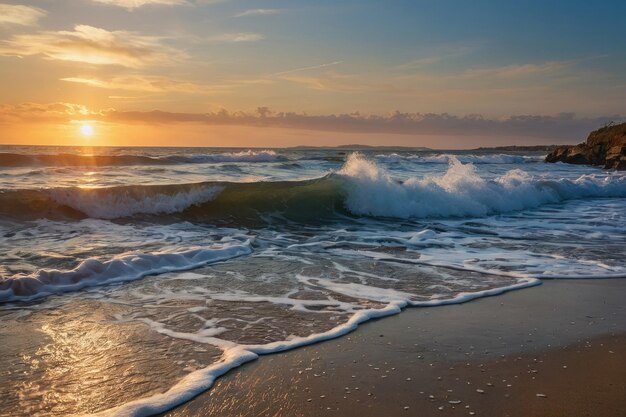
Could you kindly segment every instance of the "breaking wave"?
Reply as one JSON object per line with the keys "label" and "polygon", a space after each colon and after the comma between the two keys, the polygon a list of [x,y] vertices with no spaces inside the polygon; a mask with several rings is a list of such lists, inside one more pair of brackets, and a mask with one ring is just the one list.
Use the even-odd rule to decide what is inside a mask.
{"label": "breaking wave", "polygon": [[319,220],[338,214],[344,215],[407,218],[475,217],[523,210],[574,199],[626,197],[626,176],[620,174],[584,175],[574,180],[565,179],[551,180],[534,177],[518,168],[492,180],[485,179],[476,174],[473,164],[464,164],[452,156],[446,174],[398,181],[373,161],[358,154],[351,154],[341,170],[315,180],[247,183],[215,182],[158,186],[130,186],[93,189],[71,188],[59,188],[47,190],[22,190],[0,193],[0,216],[28,218],[88,217],[110,219],[141,215],[175,215],[193,220],[219,220],[237,222],[260,219],[264,214],[277,213],[294,220]]}
{"label": "breaking wave", "polygon": [[373,162],[353,153],[338,174],[348,180],[346,186],[347,195],[345,205],[353,214],[386,217],[409,218],[475,217],[516,211],[538,207],[542,205],[583,198],[626,197],[626,175],[602,176],[584,175],[575,180],[562,179],[558,180],[547,180],[533,177],[524,171],[518,169],[509,171],[505,174],[493,180],[485,180],[476,173],[473,164],[464,164],[454,157],[450,157],[450,164],[446,174],[439,176],[429,176],[421,179],[413,177],[403,182],[396,181],[388,173]]}
{"label": "breaking wave", "polygon": [[225,260],[251,253],[250,240],[244,243],[223,245],[213,248],[199,248],[181,252],[145,254],[141,253],[127,255],[118,257],[105,261],[91,258],[83,261],[75,268],[71,270],[52,270],[42,269],[31,275],[18,275],[10,278],[0,279],[0,302],[19,300],[28,300],[42,297],[52,294],[74,291],[87,287],[135,280],[145,276],[192,269],[207,264]]}

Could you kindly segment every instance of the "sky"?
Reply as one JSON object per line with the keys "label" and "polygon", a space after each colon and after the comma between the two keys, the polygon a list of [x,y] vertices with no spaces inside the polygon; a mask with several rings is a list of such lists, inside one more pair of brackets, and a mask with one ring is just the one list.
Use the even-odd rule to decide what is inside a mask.
{"label": "sky", "polygon": [[587,1],[375,0],[62,0],[0,1],[0,144],[274,147],[304,145],[330,146],[353,143],[443,148],[580,142],[590,130],[626,119],[626,39],[623,22],[626,6],[623,0]]}

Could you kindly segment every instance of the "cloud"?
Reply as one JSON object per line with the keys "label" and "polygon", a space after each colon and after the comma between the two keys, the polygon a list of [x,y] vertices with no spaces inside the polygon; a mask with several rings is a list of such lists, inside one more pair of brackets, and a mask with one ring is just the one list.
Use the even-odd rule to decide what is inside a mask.
{"label": "cloud", "polygon": [[263,15],[272,15],[281,13],[284,11],[281,9],[266,9],[258,8],[256,9],[249,9],[239,13],[235,14],[235,17],[256,16]]}
{"label": "cloud", "polygon": [[551,61],[539,64],[528,64],[510,65],[490,68],[470,69],[461,74],[467,78],[482,77],[518,78],[526,77],[538,74],[544,74],[557,72],[567,67],[569,63],[564,61]]}
{"label": "cloud", "polygon": [[513,81],[522,81],[530,79],[534,77],[549,77],[557,74],[561,75],[568,70],[572,72],[574,61],[549,61],[541,63],[514,64],[501,66],[469,68],[461,71],[453,72],[445,72],[427,71],[396,77],[396,79],[403,80],[410,80],[426,82],[439,82],[452,83],[456,82],[469,83],[473,83],[480,81],[492,85],[498,81],[509,83]]}
{"label": "cloud", "polygon": [[211,125],[231,125],[284,128],[324,131],[359,133],[376,133],[422,135],[492,136],[519,136],[545,138],[566,139],[572,142],[582,139],[588,132],[604,125],[610,121],[626,120],[625,116],[612,116],[593,118],[577,118],[571,113],[564,113],[553,116],[531,115],[518,115],[497,119],[490,119],[479,115],[457,116],[444,113],[405,113],[397,112],[387,115],[362,115],[358,113],[322,115],[309,115],[304,113],[284,112],[272,112],[266,108],[261,108],[255,113],[238,112],[230,113],[224,110],[212,113],[176,113],[160,111],[142,112],[130,112],[110,111],[103,113],[103,119],[110,122],[159,124],[180,123],[199,123]]}
{"label": "cloud", "polygon": [[313,90],[331,92],[363,92],[371,89],[373,87],[356,75],[339,73],[331,71],[328,71],[323,74],[315,75],[288,74],[279,76],[279,78],[285,80],[302,85],[309,89]]}
{"label": "cloud", "polygon": [[343,63],[343,61],[334,61],[332,62],[310,66],[297,68],[279,72],[272,74],[272,76],[280,76],[296,72],[306,71],[333,66]]}
{"label": "cloud", "polygon": [[113,6],[125,8],[131,11],[144,6],[156,5],[167,6],[190,5],[196,4],[197,5],[208,5],[220,3],[228,0],[91,0],[95,2],[109,6]]}
{"label": "cloud", "polygon": [[187,0],[92,0],[98,3],[106,4],[106,5],[122,7],[131,10],[147,5],[166,5],[170,6],[187,4]]}
{"label": "cloud", "polygon": [[244,42],[254,42],[259,41],[265,39],[264,35],[257,33],[241,32],[239,33],[226,33],[213,36],[207,39],[210,41],[219,42],[233,43]]}
{"label": "cloud", "polygon": [[16,105],[4,105],[0,104],[0,123],[7,123],[24,122],[28,123],[37,122],[52,122],[63,123],[68,122],[75,118],[82,118],[99,115],[101,116],[103,113],[98,114],[94,113],[85,106],[79,104],[60,102],[43,104],[29,102]]}
{"label": "cloud", "polygon": [[233,88],[233,85],[205,85],[158,76],[131,75],[127,76],[122,76],[105,79],[90,77],[69,77],[60,79],[63,81],[81,84],[102,89],[136,91],[156,93],[166,92],[187,93],[197,93],[210,94],[228,92]]}
{"label": "cloud", "polygon": [[150,111],[121,111],[113,109],[92,110],[82,105],[67,103],[43,104],[27,103],[18,105],[0,105],[0,122],[48,122],[67,123],[77,120],[95,120],[112,123],[127,124],[137,123],[155,125],[190,123],[210,125],[231,125],[264,128],[283,128],[350,133],[373,133],[419,135],[442,135],[494,137],[517,136],[540,138],[547,138],[574,143],[583,139],[591,131],[603,126],[610,121],[618,122],[626,120],[626,116],[615,115],[591,118],[579,118],[570,112],[550,116],[540,115],[518,115],[494,119],[477,115],[457,116],[444,113],[408,113],[396,112],[386,115],[363,115],[358,113],[321,115],[309,115],[305,113],[285,112],[274,112],[263,106],[253,113],[241,111],[231,112],[224,110],[207,113],[179,113],[156,110]]}
{"label": "cloud", "polygon": [[302,85],[310,89],[319,91],[350,92],[363,91],[365,86],[358,75],[341,73],[330,70],[324,71],[320,74],[299,74],[313,71],[319,69],[323,69],[341,64],[344,61],[334,61],[332,62],[282,71],[270,75],[270,76]]}
{"label": "cloud", "polygon": [[0,26],[7,25],[19,25],[24,26],[35,25],[39,19],[45,16],[47,12],[41,9],[35,7],[19,5],[13,5],[0,3]]}
{"label": "cloud", "polygon": [[7,41],[0,42],[0,55],[21,56],[40,55],[49,59],[67,61],[80,62],[99,65],[119,65],[127,67],[140,67],[145,65],[171,62],[174,58],[182,56],[179,52],[163,45],[161,37],[141,35],[135,32],[122,30],[118,31],[111,31],[86,25],[76,25],[73,31],[43,31],[35,34],[15,35]]}

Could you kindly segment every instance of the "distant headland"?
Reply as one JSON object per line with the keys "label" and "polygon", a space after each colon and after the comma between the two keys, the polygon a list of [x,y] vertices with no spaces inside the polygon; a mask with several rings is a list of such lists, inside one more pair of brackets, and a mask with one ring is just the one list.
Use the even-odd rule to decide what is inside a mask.
{"label": "distant headland", "polygon": [[560,146],[553,150],[546,158],[546,162],[563,162],[573,164],[580,164],[602,166],[606,169],[626,170],[626,123],[616,124],[610,123],[604,127],[590,133],[586,141],[574,146]]}

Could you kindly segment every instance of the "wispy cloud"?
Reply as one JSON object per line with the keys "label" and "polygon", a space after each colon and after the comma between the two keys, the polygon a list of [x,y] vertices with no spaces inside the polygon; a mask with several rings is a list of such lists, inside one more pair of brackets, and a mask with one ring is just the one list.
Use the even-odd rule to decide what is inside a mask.
{"label": "wispy cloud", "polygon": [[108,79],[89,77],[73,77],[61,78],[62,81],[86,85],[92,87],[113,90],[118,90],[137,91],[155,93],[169,92],[182,93],[196,93],[211,94],[227,92],[231,90],[234,86],[229,84],[215,85],[206,85],[159,76],[131,75],[127,76],[121,76]]}
{"label": "wispy cloud", "polygon": [[278,78],[302,85],[310,89],[314,90],[332,92],[357,92],[371,89],[371,85],[367,84],[358,75],[340,73],[332,71],[327,71],[322,74],[309,75],[296,73],[290,73],[280,76]]}
{"label": "wispy cloud", "polygon": [[149,5],[165,5],[170,6],[187,4],[187,0],[92,0],[95,2],[107,5],[114,6],[122,7],[131,10],[144,6]]}
{"label": "wispy cloud", "polygon": [[236,43],[241,42],[254,42],[259,41],[265,39],[264,35],[257,33],[241,32],[239,33],[225,33],[212,36],[208,38],[209,41],[214,42]]}
{"label": "wispy cloud", "polygon": [[334,61],[332,62],[310,66],[297,68],[279,72],[270,75],[273,76],[280,76],[297,72],[307,71],[317,69],[324,68],[341,64],[344,61]]}
{"label": "wispy cloud", "polygon": [[139,67],[149,64],[171,62],[177,57],[182,57],[181,53],[164,45],[160,37],[142,35],[135,32],[125,31],[112,31],[85,25],[76,25],[73,31],[44,31],[34,34],[16,35],[6,41],[0,41],[0,55],[21,56],[40,55],[49,59],[67,61],[80,62],[99,65],[119,65],[129,67]]}
{"label": "wispy cloud", "polygon": [[427,68],[450,60],[459,58],[470,54],[480,49],[484,43],[481,42],[462,42],[464,43],[443,44],[431,45],[427,48],[423,48],[413,60],[391,67],[396,70],[406,71],[417,70]]}
{"label": "wispy cloud", "polygon": [[478,77],[490,77],[513,78],[517,78],[531,76],[537,74],[545,74],[559,71],[565,68],[569,65],[569,62],[563,61],[551,61],[538,64],[518,64],[496,67],[486,68],[470,69],[464,72],[462,75],[469,78]]}
{"label": "wispy cloud", "polygon": [[542,80],[546,81],[556,75],[562,76],[568,71],[574,71],[574,61],[547,61],[549,62],[535,63],[513,64],[501,66],[481,67],[475,67],[453,72],[422,71],[394,77],[395,81],[406,81],[419,82],[431,85],[444,85],[449,87],[458,86],[464,86],[471,89],[476,88],[495,88],[499,86],[510,86],[512,82],[520,83],[532,81],[536,82]]}
{"label": "wispy cloud", "polygon": [[144,6],[159,6],[198,5],[210,5],[224,2],[229,0],[91,0],[97,3],[112,6],[125,8],[131,11]]}
{"label": "wispy cloud", "polygon": [[13,5],[0,3],[0,26],[7,25],[19,25],[24,26],[35,25],[38,21],[38,20],[46,15],[46,11],[35,7],[20,5]]}
{"label": "wispy cloud", "polygon": [[279,9],[268,9],[258,8],[256,9],[249,9],[239,13],[235,14],[235,17],[256,16],[269,15],[273,15],[278,14],[283,12],[285,10]]}

